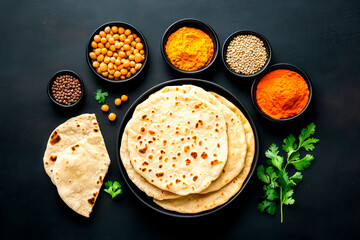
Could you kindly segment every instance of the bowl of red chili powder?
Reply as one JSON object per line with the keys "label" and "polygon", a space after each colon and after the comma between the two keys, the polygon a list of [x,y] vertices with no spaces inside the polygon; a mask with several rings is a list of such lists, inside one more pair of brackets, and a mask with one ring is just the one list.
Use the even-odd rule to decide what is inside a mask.
{"label": "bowl of red chili powder", "polygon": [[294,65],[286,63],[279,63],[269,67],[263,72],[259,76],[253,83],[251,93],[252,100],[255,107],[263,117],[274,122],[281,122],[294,120],[300,117],[307,109],[311,101],[313,89],[310,79],[304,71],[298,67]]}

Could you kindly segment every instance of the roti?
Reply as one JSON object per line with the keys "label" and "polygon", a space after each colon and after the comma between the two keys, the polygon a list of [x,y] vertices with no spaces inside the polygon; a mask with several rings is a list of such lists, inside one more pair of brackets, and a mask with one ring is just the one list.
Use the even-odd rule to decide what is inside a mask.
{"label": "roti", "polygon": [[99,193],[101,187],[110,163],[110,159],[102,137],[98,135],[85,138],[67,148],[58,154],[57,160],[54,165],[53,169],[55,185],[60,196],[65,203],[76,212],[86,217],[89,217]]}
{"label": "roti", "polygon": [[228,201],[240,190],[250,171],[254,157],[255,151],[255,140],[253,131],[249,122],[240,110],[232,103],[225,98],[215,93],[211,93],[232,111],[236,114],[243,124],[245,132],[246,138],[247,150],[246,154],[244,167],[242,171],[229,183],[222,188],[216,191],[211,192],[204,194],[193,194],[179,198],[175,199],[166,200],[162,200],[154,199],[154,202],[165,209],[178,212],[183,213],[193,214],[212,209],[225,203]]}
{"label": "roti", "polygon": [[43,159],[44,168],[51,181],[55,184],[54,180],[53,169],[58,157],[58,154],[64,150],[68,147],[85,138],[89,136],[101,136],[101,134],[97,120],[95,114],[83,114],[72,118],[60,125],[52,132],[49,138]]}
{"label": "roti", "polygon": [[161,189],[148,182],[148,181],[135,171],[130,161],[130,154],[128,150],[128,129],[127,131],[128,126],[126,126],[124,130],[124,131],[121,142],[120,154],[122,162],[123,165],[126,171],[128,176],[133,183],[141,190],[146,193],[149,197],[152,197],[160,200],[167,199],[173,199],[181,196]]}
{"label": "roti", "polygon": [[227,128],[228,148],[228,158],[226,163],[221,173],[217,179],[211,183],[211,185],[200,193],[206,193],[218,190],[227,184],[239,174],[243,168],[246,154],[247,148],[244,129],[241,120],[236,115],[236,114],[220,101],[213,95],[201,88],[193,85],[185,85],[181,86],[173,86],[165,87],[156,94],[163,92],[162,93],[177,91],[186,95],[194,95],[200,98],[217,107],[221,111],[224,116]]}
{"label": "roti", "polygon": [[201,192],[209,186],[211,182],[218,178],[226,163],[228,151],[228,144],[225,121],[222,112],[215,106],[193,95],[185,95],[179,92],[170,92],[162,94],[155,94],[139,105],[128,124],[128,145],[130,156],[130,161],[134,169],[138,173],[150,183],[161,189],[180,195],[184,195]]}

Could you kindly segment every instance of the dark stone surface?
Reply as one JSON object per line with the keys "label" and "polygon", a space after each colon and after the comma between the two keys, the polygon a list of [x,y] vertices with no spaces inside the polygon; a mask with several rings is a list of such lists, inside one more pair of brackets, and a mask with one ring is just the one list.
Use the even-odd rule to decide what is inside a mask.
{"label": "dark stone surface", "polygon": [[[115,239],[183,239],[187,238],[206,239],[352,239],[356,237],[360,219],[360,156],[358,148],[360,144],[359,124],[360,120],[360,57],[360,5],[358,1],[183,1],[55,1],[8,1],[0,1],[0,22],[1,26],[0,49],[0,63],[1,119],[0,202],[1,209],[0,226],[1,239]],[[290,124],[280,125],[267,122],[258,115],[251,102],[250,91],[252,80],[238,79],[227,73],[219,58],[211,70],[196,77],[217,83],[234,93],[244,104],[253,118],[260,138],[260,154],[259,163],[265,163],[264,152],[272,142],[279,144],[290,133],[298,134],[301,128],[313,121],[317,124],[317,137],[321,139],[313,153],[315,159],[311,167],[303,172],[304,180],[295,190],[295,205],[284,207],[284,223],[280,224],[279,210],[275,217],[261,214],[256,210],[258,199],[262,194],[262,185],[254,175],[243,193],[228,206],[213,215],[196,219],[180,219],[162,215],[143,205],[128,189],[120,174],[116,161],[116,140],[121,119],[131,104],[146,90],[159,83],[184,76],[170,69],[163,60],[160,50],[160,40],[167,27],[175,21],[187,17],[197,18],[211,25],[217,33],[221,44],[233,32],[243,29],[258,31],[267,37],[273,48],[272,64],[282,62],[292,63],[304,69],[311,78],[314,90],[312,105],[304,119]],[[102,192],[89,219],[79,216],[64,204],[44,170],[42,159],[48,137],[55,127],[69,118],[87,112],[96,113],[112,162],[107,176],[107,180],[118,180],[123,186],[124,194],[114,200]],[[85,57],[85,46],[93,30],[103,23],[114,20],[127,22],[139,28],[147,39],[150,50],[149,62],[143,76],[134,83],[113,85],[98,80],[88,67]],[[56,108],[48,98],[46,91],[47,82],[56,71],[67,68],[78,73],[84,79],[86,90],[82,104],[74,110],[64,111]],[[108,103],[119,119],[111,124],[92,95],[99,88],[110,93]],[[129,101],[117,108],[110,102],[123,94],[129,95]]]}

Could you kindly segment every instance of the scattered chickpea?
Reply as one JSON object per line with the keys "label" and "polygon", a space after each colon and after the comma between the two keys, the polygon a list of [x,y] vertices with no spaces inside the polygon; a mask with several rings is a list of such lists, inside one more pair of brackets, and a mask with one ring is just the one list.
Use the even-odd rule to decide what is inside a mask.
{"label": "scattered chickpea", "polygon": [[115,113],[111,113],[108,115],[108,119],[111,121],[115,121],[116,119],[116,114]]}
{"label": "scattered chickpea", "polygon": [[128,96],[126,95],[122,95],[121,97],[121,101],[125,102],[126,101],[128,100]]}
{"label": "scattered chickpea", "polygon": [[114,102],[116,106],[119,106],[121,103],[122,102],[120,98],[116,98]]}
{"label": "scattered chickpea", "polygon": [[105,112],[109,111],[109,106],[107,104],[103,104],[101,107],[101,109],[104,113]]}

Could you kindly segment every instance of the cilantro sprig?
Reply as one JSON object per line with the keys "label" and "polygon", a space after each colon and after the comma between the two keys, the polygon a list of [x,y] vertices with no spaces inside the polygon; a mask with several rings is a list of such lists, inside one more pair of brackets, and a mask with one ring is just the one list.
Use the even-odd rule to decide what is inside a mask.
{"label": "cilantro sprig", "polygon": [[[301,158],[300,155],[300,149],[304,149],[307,151],[313,151],[319,139],[312,137],[315,132],[315,124],[311,122],[308,126],[301,130],[301,133],[298,138],[298,143],[296,143],[296,138],[291,134],[283,140],[282,150],[286,153],[286,158],[280,155],[277,145],[273,143],[265,153],[267,159],[266,164],[269,165],[265,168],[262,164],[257,169],[257,176],[265,184],[263,187],[264,193],[262,202],[259,203],[257,207],[259,211],[267,213],[271,215],[275,215],[276,209],[276,201],[280,202],[281,222],[283,224],[283,205],[291,205],[295,203],[293,196],[294,192],[293,187],[297,186],[302,181],[303,177],[301,171],[310,166],[314,158],[310,153]],[[287,170],[287,166],[293,166],[296,170],[296,172],[290,176]]]}
{"label": "cilantro sprig", "polygon": [[107,96],[109,95],[108,92],[102,92],[102,90],[100,89],[96,89],[98,90],[94,93],[95,95],[95,97],[94,97],[97,102],[98,100],[98,103],[105,103]]}
{"label": "cilantro sprig", "polygon": [[104,189],[104,191],[111,195],[112,198],[115,198],[117,195],[122,194],[121,184],[120,183],[116,181],[112,182],[113,181],[107,181],[105,184],[106,189]]}

